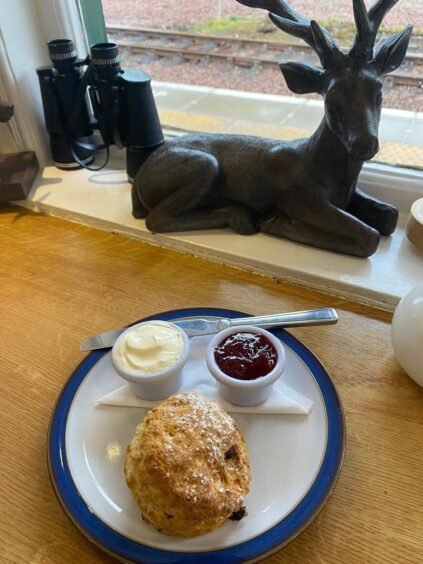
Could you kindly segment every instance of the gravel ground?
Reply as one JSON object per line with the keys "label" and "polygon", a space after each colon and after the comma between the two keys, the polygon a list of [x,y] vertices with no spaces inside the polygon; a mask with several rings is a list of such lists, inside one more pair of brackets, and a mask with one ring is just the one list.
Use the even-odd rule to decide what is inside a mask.
{"label": "gravel ground", "polygon": [[[136,57],[123,53],[123,65],[141,68],[155,80],[241,90],[261,93],[293,95],[287,88],[282,76],[276,69],[246,69],[223,64],[206,64],[178,63],[169,59],[151,61],[145,58]],[[154,2],[143,0],[103,0],[106,22],[133,24],[159,28],[182,29],[188,25],[214,18],[218,16],[249,15],[263,11],[240,6],[235,0],[206,1],[202,0],[158,0]],[[401,86],[394,89],[387,86],[384,90],[384,107],[423,111],[423,89]],[[423,29],[423,0],[400,0],[386,19],[387,24],[399,26],[411,21]],[[352,0],[325,0],[319,3],[318,16],[322,19],[335,15],[348,20],[352,19]],[[292,0],[291,5],[308,17],[316,16],[316,0]],[[309,94],[309,98],[318,97]]]}
{"label": "gravel ground", "polygon": [[[250,16],[261,13],[265,16],[265,11],[242,6],[234,0],[157,0],[153,2],[146,0],[103,0],[103,4],[106,21],[116,23],[131,23],[153,27],[168,28],[179,28],[204,21],[211,18],[230,16]],[[298,11],[309,18],[325,19],[335,16],[353,22],[352,0],[324,0],[320,2],[313,0],[292,0],[291,5]],[[396,26],[412,22],[415,26],[423,28],[423,0],[401,0],[384,19],[387,25]],[[366,5],[371,3],[367,0]]]}

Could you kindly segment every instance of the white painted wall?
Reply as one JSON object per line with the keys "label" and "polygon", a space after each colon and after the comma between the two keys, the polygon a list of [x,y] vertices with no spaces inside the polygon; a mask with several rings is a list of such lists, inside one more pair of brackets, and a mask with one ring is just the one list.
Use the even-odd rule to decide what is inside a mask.
{"label": "white painted wall", "polygon": [[86,43],[76,0],[0,0],[0,95],[13,103],[15,107],[15,116],[9,130],[0,130],[2,150],[35,150],[41,166],[45,166],[50,160],[47,136],[45,129],[36,68],[49,63],[46,42],[55,38],[72,38],[81,57],[86,55]]}

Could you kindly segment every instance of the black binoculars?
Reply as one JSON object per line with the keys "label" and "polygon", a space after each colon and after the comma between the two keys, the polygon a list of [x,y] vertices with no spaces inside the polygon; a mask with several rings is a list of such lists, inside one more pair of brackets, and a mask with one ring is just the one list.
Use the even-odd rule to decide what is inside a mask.
{"label": "black binoculars", "polygon": [[[84,60],[78,59],[72,40],[66,39],[59,39],[48,42],[48,49],[53,66],[37,68],[41,91],[46,126],[50,139],[51,154],[56,166],[62,169],[75,169],[83,167],[93,170],[99,170],[90,167],[96,152],[105,148],[108,157],[110,144],[120,148],[126,147],[126,167],[129,180],[132,181],[139,168],[153,150],[162,144],[164,139],[151,87],[150,77],[141,70],[125,70],[121,68],[118,48],[115,43],[102,43],[91,46],[91,55]],[[92,137],[97,129],[101,134],[102,142],[96,144]]]}

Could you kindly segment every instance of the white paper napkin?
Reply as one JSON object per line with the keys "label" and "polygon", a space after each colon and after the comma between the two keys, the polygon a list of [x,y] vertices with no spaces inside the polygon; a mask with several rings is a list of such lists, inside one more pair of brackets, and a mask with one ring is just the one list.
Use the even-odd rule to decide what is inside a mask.
{"label": "white paper napkin", "polygon": [[[270,397],[264,402],[256,406],[244,407],[232,404],[223,399],[220,395],[216,384],[210,377],[209,382],[204,378],[194,382],[190,382],[190,378],[184,373],[183,384],[179,391],[196,391],[211,399],[218,400],[227,412],[236,413],[277,414],[299,414],[308,415],[311,411],[314,405],[312,401],[283,383],[279,382],[272,389]],[[162,402],[145,400],[136,396],[132,391],[129,384],[125,384],[97,400],[97,405],[102,405],[145,408],[149,409]]]}

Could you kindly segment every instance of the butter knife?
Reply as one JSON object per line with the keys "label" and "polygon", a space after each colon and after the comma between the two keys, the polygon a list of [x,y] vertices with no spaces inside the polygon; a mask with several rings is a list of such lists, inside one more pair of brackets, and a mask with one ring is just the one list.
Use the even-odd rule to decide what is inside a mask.
{"label": "butter knife", "polygon": [[[266,328],[277,327],[291,327],[320,325],[337,323],[338,317],[335,309],[331,308],[318,309],[263,316],[250,317],[230,319],[231,318],[212,318],[208,319],[196,317],[169,320],[185,331],[189,337],[218,333],[220,331],[235,326],[255,325]],[[81,352],[112,347],[117,338],[127,327],[121,328],[98,334],[85,340],[80,347]]]}

